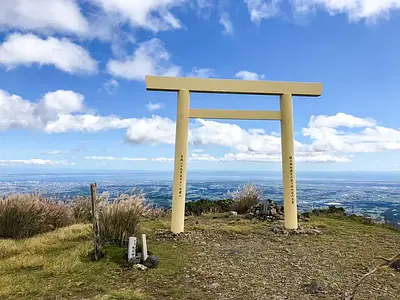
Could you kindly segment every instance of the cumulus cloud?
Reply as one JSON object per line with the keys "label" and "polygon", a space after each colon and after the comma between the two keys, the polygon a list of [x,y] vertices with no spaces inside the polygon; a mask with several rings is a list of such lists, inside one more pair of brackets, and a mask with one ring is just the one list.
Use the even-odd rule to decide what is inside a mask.
{"label": "cumulus cloud", "polygon": [[128,79],[141,81],[145,79],[145,75],[172,76],[178,76],[181,72],[181,68],[173,64],[170,60],[170,55],[164,46],[163,42],[157,38],[150,39],[152,40],[141,43],[134,52],[133,55],[122,60],[110,60],[107,65],[108,72],[114,76]]}
{"label": "cumulus cloud", "polygon": [[149,102],[146,106],[147,109],[151,112],[162,109],[164,106],[164,104],[162,103],[155,103]]}
{"label": "cumulus cloud", "polygon": [[363,19],[376,19],[380,17],[388,17],[391,10],[400,9],[400,0],[293,0],[292,4],[297,12],[302,13],[307,13],[319,9],[323,9],[327,11],[332,15],[344,13],[348,15],[350,21],[359,21]]}
{"label": "cumulus cloud", "polygon": [[360,118],[350,115],[342,113],[338,113],[337,115],[331,116],[322,115],[318,116],[311,116],[309,124],[309,127],[314,128],[325,128],[323,127],[329,128],[346,127],[350,128],[361,127],[372,127],[376,125],[376,121],[370,118]]}
{"label": "cumulus cloud", "polygon": [[240,78],[244,80],[260,80],[264,79],[265,76],[262,74],[258,74],[254,72],[252,72],[245,70],[244,70],[237,72],[235,75],[235,77]]}
{"label": "cumulus cloud", "polygon": [[25,31],[33,31],[45,33],[60,32],[70,34],[84,35],[88,34],[89,28],[89,24],[81,12],[80,8],[75,0],[43,0],[39,1],[25,0],[6,0],[1,1],[0,18],[0,28],[11,29],[15,28]]}
{"label": "cumulus cloud", "polygon": [[[76,92],[62,90],[48,93],[36,102],[31,102],[20,97],[0,90],[0,130],[15,128],[37,129],[49,133],[74,132],[95,132],[121,129],[126,130],[125,139],[127,143],[153,145],[164,144],[173,145],[175,141],[175,121],[155,115],[149,118],[129,118],[125,119],[114,116],[104,116],[85,113],[84,97]],[[376,152],[400,150],[400,129],[383,127],[377,124],[375,120],[368,118],[361,118],[342,113],[331,116],[311,116],[308,126],[301,131],[302,136],[310,139],[310,143],[295,141],[295,154],[298,162],[332,162],[343,163],[351,161],[353,153],[364,152]],[[229,152],[224,157],[218,158],[194,150],[189,159],[195,161],[238,161],[279,162],[281,158],[281,140],[279,134],[269,133],[262,129],[244,129],[235,124],[218,122],[209,120],[197,119],[190,124],[189,137],[189,142],[195,146],[206,145],[215,145],[227,148]],[[113,160],[109,156],[101,159]]]}
{"label": "cumulus cloud", "polygon": [[75,164],[71,162],[61,161],[56,161],[40,159],[29,159],[25,160],[0,160],[0,165],[15,165],[15,164],[19,165],[23,164],[21,165],[73,165]]}
{"label": "cumulus cloud", "polygon": [[280,10],[280,5],[282,1],[283,0],[244,0],[244,1],[247,6],[251,21],[255,23],[260,23],[263,19],[267,19],[275,16],[279,14]]}
{"label": "cumulus cloud", "polygon": [[32,34],[25,34],[15,33],[8,36],[4,42],[0,46],[0,64],[10,69],[21,65],[28,66],[33,64],[44,65],[52,65],[58,69],[68,73],[97,73],[97,63],[84,48],[71,42],[67,38],[59,39],[51,37],[44,39]]}
{"label": "cumulus cloud", "polygon": [[233,33],[233,25],[230,19],[230,17],[228,13],[222,13],[219,21],[222,26],[223,26],[223,33],[227,35],[232,35]]}
{"label": "cumulus cloud", "polygon": [[138,27],[156,32],[174,29],[178,29],[182,27],[181,22],[171,13],[171,9],[178,6],[183,5],[185,1],[179,0],[155,0],[137,1],[115,0],[89,0],[94,4],[100,7],[110,16],[118,19],[122,22],[128,22],[133,27]]}
{"label": "cumulus cloud", "polygon": [[154,116],[151,118],[134,119],[131,124],[127,131],[126,140],[131,143],[139,144],[143,143],[152,145],[163,144],[175,144],[175,122],[167,118],[163,118],[158,116]]}

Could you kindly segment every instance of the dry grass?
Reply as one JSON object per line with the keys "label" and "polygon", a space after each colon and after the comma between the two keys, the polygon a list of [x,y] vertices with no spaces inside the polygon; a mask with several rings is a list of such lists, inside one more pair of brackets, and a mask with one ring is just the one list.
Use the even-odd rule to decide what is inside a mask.
{"label": "dry grass", "polygon": [[249,184],[233,192],[228,192],[227,196],[234,201],[231,207],[231,210],[236,211],[240,214],[244,214],[253,206],[259,203],[260,200],[263,193],[263,189],[259,188],[252,184]]}
{"label": "dry grass", "polygon": [[143,217],[150,213],[151,207],[146,204],[144,194],[122,194],[111,203],[105,202],[101,202],[98,207],[99,212],[100,234],[102,244],[106,245],[108,244],[122,246],[127,245],[130,236],[136,236],[139,231],[139,223]]}
{"label": "dry grass", "polygon": [[0,238],[10,238],[19,239],[33,236],[34,235],[70,225],[74,222],[73,212],[70,208],[62,203],[48,200],[39,195],[11,195],[0,201]]}
{"label": "dry grass", "polygon": [[[22,240],[0,240],[0,299],[45,299],[95,299],[145,300],[150,299],[211,299],[269,299],[342,299],[345,292],[351,289],[359,279],[380,261],[373,259],[377,256],[390,257],[399,251],[400,232],[377,226],[371,226],[351,220],[322,217],[312,217],[310,224],[321,228],[325,235],[318,236],[286,236],[273,233],[269,223],[220,216],[217,220],[208,215],[200,217],[188,217],[186,221],[187,238],[167,238],[154,233],[160,229],[166,231],[170,225],[168,219],[142,220],[140,232],[147,233],[149,250],[159,257],[160,263],[156,269],[142,272],[121,265],[125,248],[114,247],[101,262],[91,262],[87,255],[92,248],[90,225],[75,225]],[[399,299],[400,273],[389,268],[372,276],[363,282],[356,299]],[[326,292],[315,295],[306,293],[303,285],[316,280]]]}

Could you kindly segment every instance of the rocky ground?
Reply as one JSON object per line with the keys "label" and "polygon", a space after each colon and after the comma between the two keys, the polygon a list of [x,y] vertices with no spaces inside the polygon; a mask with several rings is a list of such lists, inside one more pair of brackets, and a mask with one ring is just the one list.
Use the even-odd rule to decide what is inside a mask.
{"label": "rocky ground", "polygon": [[[228,219],[217,219],[198,218],[188,219],[187,225],[190,230],[186,233],[177,237],[162,231],[157,234],[159,240],[174,240],[196,245],[194,254],[189,265],[185,266],[179,280],[181,287],[190,287],[186,299],[344,299],[359,278],[380,262],[373,257],[381,255],[389,257],[400,251],[400,234],[393,232],[387,232],[376,227],[368,226],[364,228],[357,224],[342,224],[338,221],[326,219],[305,224],[296,232],[286,232],[281,223],[249,222],[245,228],[242,219],[232,217]],[[388,269],[380,272],[365,281],[360,287],[356,299],[400,299],[400,273]]]}
{"label": "rocky ground", "polygon": [[[223,214],[210,214],[196,217],[187,217],[185,233],[177,236],[169,233],[169,218],[149,220],[142,222],[142,231],[148,235],[148,249],[160,258],[156,269],[138,270],[126,264],[123,259],[126,248],[108,248],[105,259],[99,262],[92,262],[86,256],[93,246],[88,225],[76,225],[20,241],[0,240],[0,299],[83,299],[106,300],[188,299],[193,300],[254,299],[294,299],[350,299],[346,295],[363,275],[382,262],[377,256],[388,258],[400,252],[400,232],[380,226],[363,224],[358,221],[311,216],[309,222],[302,222],[299,231],[290,232],[283,229],[283,220],[264,221]],[[383,300],[400,299],[400,271],[387,267],[376,272],[360,284],[355,300]]]}

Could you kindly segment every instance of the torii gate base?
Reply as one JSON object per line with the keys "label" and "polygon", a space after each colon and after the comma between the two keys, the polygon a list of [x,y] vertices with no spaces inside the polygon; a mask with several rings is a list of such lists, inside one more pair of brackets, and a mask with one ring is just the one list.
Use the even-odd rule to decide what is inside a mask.
{"label": "torii gate base", "polygon": [[[281,82],[210,79],[146,76],[146,86],[147,90],[178,92],[174,172],[174,176],[171,223],[171,232],[176,233],[184,232],[184,223],[185,209],[188,142],[189,118],[234,119],[261,120],[281,120],[281,127],[283,188],[285,225],[286,229],[298,229],[295,164],[294,151],[294,136],[293,119],[292,96],[322,96],[322,84],[318,83]],[[280,95],[280,111],[257,111],[190,109],[190,92],[272,95]]]}

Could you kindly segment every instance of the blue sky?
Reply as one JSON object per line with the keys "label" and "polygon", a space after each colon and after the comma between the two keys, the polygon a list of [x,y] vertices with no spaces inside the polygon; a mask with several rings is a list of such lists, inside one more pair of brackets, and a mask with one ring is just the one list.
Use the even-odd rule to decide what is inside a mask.
{"label": "blue sky", "polygon": [[[145,91],[144,75],[151,75],[285,81],[322,82],[325,87],[321,98],[294,98],[296,157],[298,170],[349,171],[400,171],[400,117],[400,65],[399,54],[400,0],[371,0],[236,0],[131,0],[51,0],[45,1],[11,0],[0,4],[0,169],[45,168],[86,169],[171,170],[173,166],[176,107],[176,94]],[[280,127],[277,121],[254,121],[190,120],[189,169],[215,170],[219,169],[280,170]],[[191,107],[202,108],[279,110],[278,97],[192,94]]]}

